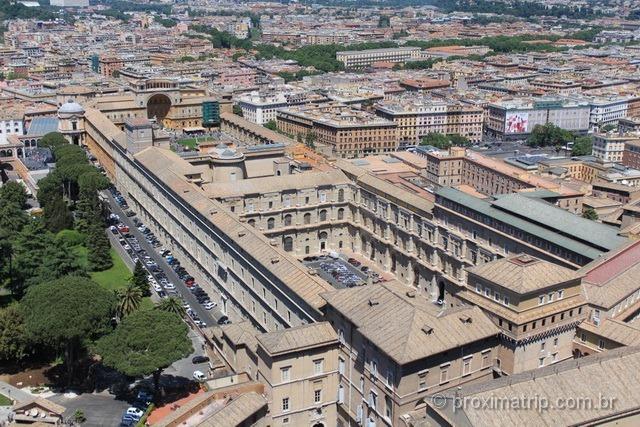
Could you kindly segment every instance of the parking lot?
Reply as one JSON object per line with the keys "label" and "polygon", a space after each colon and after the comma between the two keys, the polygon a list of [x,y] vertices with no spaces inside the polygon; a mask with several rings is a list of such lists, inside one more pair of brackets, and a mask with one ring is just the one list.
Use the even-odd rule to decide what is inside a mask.
{"label": "parking lot", "polygon": [[181,299],[188,315],[198,327],[204,327],[219,323],[229,322],[228,317],[224,316],[211,296],[197,284],[171,252],[162,247],[160,242],[153,234],[137,217],[135,213],[129,207],[123,196],[116,192],[106,193],[112,212],[112,224],[110,232],[134,264],[139,260],[143,263],[149,274],[150,283],[155,293],[161,298],[166,298],[172,296]]}
{"label": "parking lot", "polygon": [[368,267],[362,266],[360,262],[352,258],[345,259],[341,257],[333,257],[326,255],[307,257],[302,261],[306,266],[315,269],[318,275],[335,287],[339,289],[364,285],[367,284],[370,276],[372,283],[377,283],[380,279],[378,274],[370,270]]}

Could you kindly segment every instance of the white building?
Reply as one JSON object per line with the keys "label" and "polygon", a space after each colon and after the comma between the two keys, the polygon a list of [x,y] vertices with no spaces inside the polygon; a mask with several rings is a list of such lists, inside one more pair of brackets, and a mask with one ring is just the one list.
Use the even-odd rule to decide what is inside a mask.
{"label": "white building", "polygon": [[0,145],[4,145],[8,144],[7,137],[12,134],[19,135],[23,135],[24,131],[23,122],[21,118],[12,117],[6,116],[0,116]]}
{"label": "white building", "polygon": [[89,5],[89,0],[50,0],[50,6],[67,7],[88,7]]}
{"label": "white building", "polygon": [[626,143],[629,141],[638,139],[638,137],[634,135],[622,135],[610,133],[608,134],[595,134],[593,138],[592,155],[599,159],[610,162],[622,162]]}
{"label": "white building", "polygon": [[254,123],[263,125],[272,120],[276,121],[276,114],[277,110],[291,106],[305,104],[311,102],[316,102],[326,98],[315,94],[301,91],[295,91],[293,87],[287,86],[282,86],[276,91],[266,93],[255,91],[241,96],[237,98],[237,102],[241,109],[244,118]]}
{"label": "white building", "polygon": [[597,131],[601,127],[608,124],[617,125],[619,119],[627,117],[628,103],[628,97],[612,97],[610,98],[595,98],[590,101],[590,120],[589,118],[590,131]]}

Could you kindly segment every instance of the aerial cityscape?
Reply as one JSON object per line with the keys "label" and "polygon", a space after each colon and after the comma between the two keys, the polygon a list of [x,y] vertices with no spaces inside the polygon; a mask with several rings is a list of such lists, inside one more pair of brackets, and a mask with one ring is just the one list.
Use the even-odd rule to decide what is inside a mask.
{"label": "aerial cityscape", "polygon": [[615,0],[0,0],[0,426],[333,427],[640,426],[640,2]]}

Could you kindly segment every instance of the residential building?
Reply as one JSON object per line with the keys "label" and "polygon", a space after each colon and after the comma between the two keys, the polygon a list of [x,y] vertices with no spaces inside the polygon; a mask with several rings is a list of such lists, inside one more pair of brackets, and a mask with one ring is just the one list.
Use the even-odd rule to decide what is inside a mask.
{"label": "residential building", "polygon": [[396,47],[394,48],[372,49],[353,51],[340,51],[336,53],[336,59],[344,64],[346,69],[367,67],[377,62],[405,63],[406,62],[419,59],[421,50],[419,47]]}
{"label": "residential building", "polygon": [[633,135],[623,135],[612,133],[605,134],[594,134],[593,138],[592,155],[598,159],[607,162],[615,162],[620,163],[622,162],[626,144],[632,141],[640,142],[640,137]]}
{"label": "residential building", "polygon": [[423,97],[406,96],[390,101],[384,101],[376,105],[376,114],[397,124],[399,142],[416,144],[426,135],[430,133],[453,134],[460,134],[475,143],[481,141],[484,121],[482,108],[462,102]]}

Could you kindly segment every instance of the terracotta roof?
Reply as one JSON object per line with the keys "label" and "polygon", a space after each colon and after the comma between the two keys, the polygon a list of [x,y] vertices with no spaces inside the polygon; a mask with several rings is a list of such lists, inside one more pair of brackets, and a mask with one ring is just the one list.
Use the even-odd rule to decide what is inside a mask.
{"label": "terracotta roof", "polygon": [[293,351],[322,346],[338,342],[338,338],[331,324],[327,322],[320,322],[262,334],[256,337],[260,345],[272,356]]}
{"label": "terracotta roof", "polygon": [[[416,304],[411,299],[393,291],[385,285],[368,285],[355,288],[342,289],[324,294],[327,303],[357,327],[358,331],[382,351],[399,364],[405,364],[497,335],[498,329],[478,307],[467,307],[449,312],[439,313],[419,304],[420,298],[415,298]],[[405,292],[412,288],[404,287]]]}
{"label": "terracotta roof", "polygon": [[[470,426],[551,426],[584,425],[604,418],[617,416],[621,414],[634,414],[640,406],[640,394],[634,392],[640,379],[640,347],[625,347],[578,359],[573,359],[530,371],[475,385],[471,385],[446,392],[441,398],[443,402],[452,401],[455,396],[468,402],[495,402],[495,410],[488,409],[483,405],[468,404],[463,406],[447,404],[437,411],[454,425],[463,427]],[[561,407],[558,403],[568,403],[570,397],[592,404],[576,405],[569,410]],[[548,403],[544,409],[538,405],[534,405],[532,399]],[[608,405],[599,404],[603,398],[613,400],[607,400]]]}
{"label": "terracotta roof", "polygon": [[469,273],[517,293],[523,294],[544,289],[549,287],[576,279],[580,277],[575,271],[525,254],[518,254],[466,269]]}

